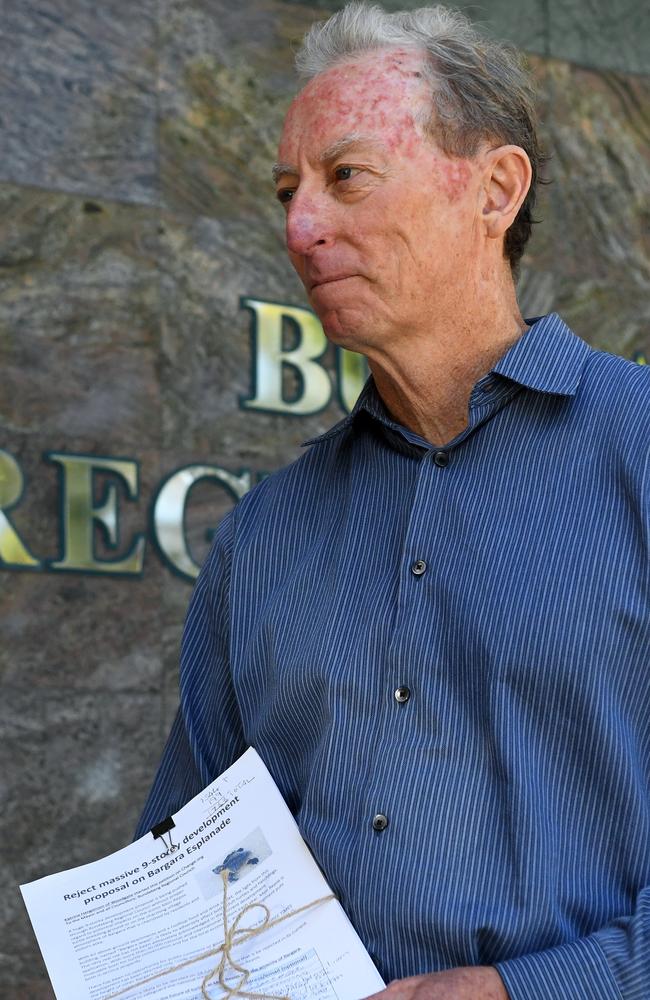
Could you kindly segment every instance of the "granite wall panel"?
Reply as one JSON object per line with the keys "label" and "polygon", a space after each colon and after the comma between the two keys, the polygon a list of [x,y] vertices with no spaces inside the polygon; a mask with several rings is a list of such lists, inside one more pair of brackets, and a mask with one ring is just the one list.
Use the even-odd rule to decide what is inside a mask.
{"label": "granite wall panel", "polygon": [[286,4],[269,2],[251,5],[246,16],[224,0],[162,0],[160,47],[160,140],[161,190],[164,203],[171,210],[235,221],[255,229],[254,246],[268,239],[268,227],[278,233],[279,224],[272,193],[269,164],[274,161],[275,146],[284,113],[294,84],[288,54],[291,41],[299,37],[313,18],[307,8],[294,8],[288,13]]}
{"label": "granite wall panel", "polygon": [[0,418],[17,431],[30,434],[47,428],[51,441],[63,440],[77,447],[91,443],[98,447],[110,426],[111,445],[120,452],[137,439],[156,447],[160,444],[159,430],[150,415],[159,407],[158,377],[159,305],[157,259],[158,224],[153,209],[80,198],[31,187],[5,184],[0,186],[0,304],[2,328],[0,355],[5,390],[0,398]]}
{"label": "granite wall panel", "polygon": [[[154,499],[163,480],[187,464],[212,465],[251,482],[299,454],[301,442],[341,418],[334,351],[323,355],[332,383],[331,400],[321,411],[303,417],[252,410],[254,345],[252,315],[241,298],[306,306],[304,295],[284,256],[281,211],[274,198],[268,173],[282,116],[294,89],[290,48],[313,19],[339,7],[337,0],[303,3],[278,0],[147,0],[135,5],[115,0],[97,6],[86,0],[8,0],[0,32],[0,115],[0,450],[13,456],[24,479],[22,496],[7,514],[40,565],[21,571],[0,565],[0,732],[2,736],[0,828],[6,862],[1,877],[0,994],[10,1000],[52,997],[16,884],[116,849],[129,839],[177,704],[178,645],[190,587],[158,550],[152,527]],[[465,6],[471,15],[527,49],[540,92],[539,105],[551,184],[541,189],[534,236],[524,260],[519,286],[524,312],[533,316],[558,307],[585,338],[616,353],[650,355],[649,286],[649,90],[642,12],[618,17],[616,5],[528,0],[515,8],[499,0]],[[123,483],[98,472],[92,500],[99,505],[113,481],[121,531],[116,550],[107,545],[105,530],[93,529],[98,557],[123,555],[138,534],[146,537],[142,573],[119,577],[61,570],[61,474],[48,452],[120,457],[139,467],[139,495],[130,498]],[[231,491],[208,478],[193,485],[184,523],[189,553],[200,563],[219,517],[235,502]]]}
{"label": "granite wall panel", "polygon": [[3,791],[3,863],[0,875],[0,912],[3,922],[2,957],[2,996],[31,1000],[35,996],[52,997],[23,907],[15,905],[16,882],[34,879],[46,871],[75,866],[127,843],[132,835],[133,811],[124,804],[130,787],[147,785],[158,751],[159,720],[153,700],[142,693],[106,690],[102,694],[74,693],[63,687],[34,695],[34,689],[4,689],[0,712],[3,737],[0,752],[0,763],[5,784]]}
{"label": "granite wall panel", "polygon": [[0,59],[3,100],[0,177],[7,180],[124,201],[153,203],[157,200],[156,137],[157,0],[139,0],[134,5],[120,0],[106,0],[98,4],[90,0],[3,0],[0,33]]}
{"label": "granite wall panel", "polygon": [[595,346],[628,356],[650,354],[650,225],[650,82],[647,77],[587,70],[559,60],[534,59],[533,64],[539,87],[543,137],[549,160],[544,171],[550,183],[541,189],[533,240],[523,262],[520,290],[523,304],[530,307],[530,315],[553,308],[559,311],[575,329]]}
{"label": "granite wall panel", "polygon": [[617,70],[629,73],[650,74],[650,6],[633,0],[548,0],[548,44],[547,53],[557,58],[572,61],[583,66]]}
{"label": "granite wall panel", "polygon": [[[527,0],[514,4],[508,0],[489,0],[489,3],[460,3],[455,5],[475,22],[483,25],[488,33],[500,39],[505,39],[528,53],[547,55],[549,51],[549,5],[538,0]],[[412,7],[419,6],[413,2]]]}

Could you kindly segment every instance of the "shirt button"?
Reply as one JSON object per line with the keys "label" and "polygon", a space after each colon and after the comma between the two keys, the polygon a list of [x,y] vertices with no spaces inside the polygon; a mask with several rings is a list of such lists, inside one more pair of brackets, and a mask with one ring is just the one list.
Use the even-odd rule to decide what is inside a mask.
{"label": "shirt button", "polygon": [[443,468],[447,466],[449,462],[449,456],[447,452],[443,451],[436,451],[433,457],[434,463],[439,467]]}
{"label": "shirt button", "polygon": [[426,570],[427,566],[426,562],[422,559],[418,559],[413,563],[411,567],[411,571],[415,576],[419,576],[424,574]]}
{"label": "shirt button", "polygon": [[400,686],[395,690],[394,695],[395,700],[399,703],[404,703],[408,701],[411,695],[410,689],[405,686]]}
{"label": "shirt button", "polygon": [[388,821],[387,817],[383,814],[376,814],[373,819],[372,824],[373,829],[377,832],[381,832],[387,828]]}

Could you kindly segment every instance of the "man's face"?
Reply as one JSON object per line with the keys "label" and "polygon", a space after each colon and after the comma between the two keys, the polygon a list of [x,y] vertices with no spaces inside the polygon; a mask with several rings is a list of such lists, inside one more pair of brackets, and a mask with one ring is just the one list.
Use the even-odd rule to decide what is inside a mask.
{"label": "man's face", "polygon": [[423,132],[422,124],[430,109],[429,87],[422,75],[422,57],[417,51],[394,48],[373,52],[330,69],[313,79],[290,105],[279,146],[279,163],[275,168],[278,196],[286,211],[286,241],[291,260],[329,337],[343,346],[360,351],[378,349],[401,334],[415,337],[432,311],[449,307],[451,286],[462,290],[470,260],[476,257],[479,229],[477,224],[480,176],[474,161],[447,157]]}

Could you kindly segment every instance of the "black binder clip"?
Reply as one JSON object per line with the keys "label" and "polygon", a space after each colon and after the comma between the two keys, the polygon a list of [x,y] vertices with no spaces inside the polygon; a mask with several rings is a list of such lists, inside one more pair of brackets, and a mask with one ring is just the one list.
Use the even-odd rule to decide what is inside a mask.
{"label": "black binder clip", "polygon": [[[175,827],[175,823],[171,815],[151,828],[151,833],[155,839],[161,839],[168,853],[174,853],[180,846],[173,843],[170,831]],[[169,834],[169,843],[165,838],[165,834]]]}

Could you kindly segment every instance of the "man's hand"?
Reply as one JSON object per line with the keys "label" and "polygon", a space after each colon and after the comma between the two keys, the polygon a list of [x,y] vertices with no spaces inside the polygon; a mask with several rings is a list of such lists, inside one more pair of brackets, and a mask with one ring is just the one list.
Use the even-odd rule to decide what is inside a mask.
{"label": "man's hand", "polygon": [[508,1000],[508,996],[501,978],[494,968],[485,966],[452,969],[432,974],[410,977],[405,979],[392,981],[385,990],[372,996],[367,1000]]}

